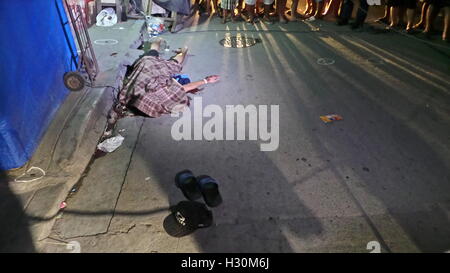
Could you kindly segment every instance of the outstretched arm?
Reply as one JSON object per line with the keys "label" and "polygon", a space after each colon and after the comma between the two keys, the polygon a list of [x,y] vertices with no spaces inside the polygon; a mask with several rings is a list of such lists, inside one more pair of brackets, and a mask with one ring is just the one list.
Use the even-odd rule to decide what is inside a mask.
{"label": "outstretched arm", "polygon": [[211,83],[217,82],[220,78],[220,77],[216,75],[211,75],[213,76],[209,76],[202,80],[198,81],[192,82],[188,84],[183,85],[184,90],[187,92],[194,90],[206,84]]}

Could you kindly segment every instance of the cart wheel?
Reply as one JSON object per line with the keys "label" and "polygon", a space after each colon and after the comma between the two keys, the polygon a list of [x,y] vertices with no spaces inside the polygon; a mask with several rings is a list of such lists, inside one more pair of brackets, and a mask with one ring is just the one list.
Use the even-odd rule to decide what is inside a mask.
{"label": "cart wheel", "polygon": [[85,80],[83,76],[78,72],[71,71],[64,74],[64,83],[67,88],[72,91],[78,91],[82,90],[85,86]]}

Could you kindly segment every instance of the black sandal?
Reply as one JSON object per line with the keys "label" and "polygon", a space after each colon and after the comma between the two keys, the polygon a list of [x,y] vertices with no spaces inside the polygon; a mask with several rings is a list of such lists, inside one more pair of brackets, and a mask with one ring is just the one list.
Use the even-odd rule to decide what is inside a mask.
{"label": "black sandal", "polygon": [[196,200],[200,198],[202,194],[201,193],[196,179],[192,172],[189,170],[184,170],[176,174],[175,179],[175,183],[177,187],[181,190],[184,195],[188,200],[192,201]]}
{"label": "black sandal", "polygon": [[206,204],[210,207],[216,207],[222,203],[222,198],[219,192],[219,187],[217,181],[211,177],[206,175],[203,175],[196,178],[202,195]]}

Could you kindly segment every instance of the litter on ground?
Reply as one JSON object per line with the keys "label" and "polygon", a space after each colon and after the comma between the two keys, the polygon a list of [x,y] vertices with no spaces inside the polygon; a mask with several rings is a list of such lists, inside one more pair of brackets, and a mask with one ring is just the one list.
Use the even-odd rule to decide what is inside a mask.
{"label": "litter on ground", "polygon": [[320,119],[325,123],[329,123],[335,121],[341,120],[343,119],[342,116],[335,114],[332,114],[328,115],[320,116]]}
{"label": "litter on ground", "polygon": [[102,151],[104,152],[108,152],[109,153],[114,151],[119,147],[120,147],[124,139],[124,137],[119,134],[119,135],[109,138],[98,144],[97,148]]}

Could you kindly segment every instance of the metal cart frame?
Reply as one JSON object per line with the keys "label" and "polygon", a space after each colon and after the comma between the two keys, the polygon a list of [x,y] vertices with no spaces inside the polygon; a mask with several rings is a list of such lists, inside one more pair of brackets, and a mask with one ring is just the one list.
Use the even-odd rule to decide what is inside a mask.
{"label": "metal cart frame", "polygon": [[99,71],[98,64],[88,32],[88,27],[80,5],[73,5],[69,4],[68,0],[63,0],[65,10],[69,20],[65,24],[70,23],[72,31],[77,41],[77,46],[79,53],[77,63],[77,71],[67,72],[64,76],[64,83],[69,90],[73,91],[79,91],[84,88],[87,80],[88,80],[92,86]]}

